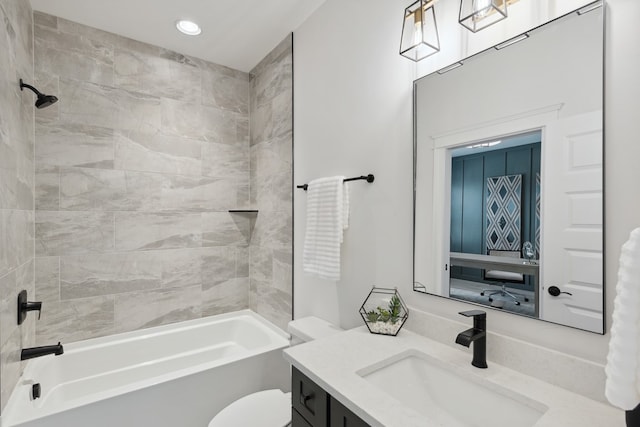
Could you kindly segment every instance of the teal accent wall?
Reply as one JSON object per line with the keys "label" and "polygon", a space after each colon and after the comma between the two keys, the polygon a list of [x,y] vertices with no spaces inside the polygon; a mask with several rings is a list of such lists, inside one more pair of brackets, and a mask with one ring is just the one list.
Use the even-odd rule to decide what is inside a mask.
{"label": "teal accent wall", "polygon": [[[535,199],[536,173],[540,172],[541,143],[531,144],[453,158],[451,174],[451,208],[450,251],[455,252],[486,254],[486,204],[487,178],[498,176],[518,174],[522,175],[522,217],[521,242],[528,241],[535,243]],[[451,277],[474,281],[482,282],[483,273],[481,269],[451,267]],[[533,287],[526,278],[527,286]]]}

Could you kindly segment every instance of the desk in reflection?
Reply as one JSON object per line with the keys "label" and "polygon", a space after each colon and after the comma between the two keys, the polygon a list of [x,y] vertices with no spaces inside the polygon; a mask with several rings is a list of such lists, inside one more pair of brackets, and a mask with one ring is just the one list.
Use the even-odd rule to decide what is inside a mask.
{"label": "desk in reflection", "polygon": [[450,265],[454,266],[476,268],[488,270],[498,270],[524,274],[532,276],[534,284],[534,302],[535,317],[539,317],[539,265],[537,260],[528,261],[522,258],[514,258],[499,256],[453,252],[450,252]]}

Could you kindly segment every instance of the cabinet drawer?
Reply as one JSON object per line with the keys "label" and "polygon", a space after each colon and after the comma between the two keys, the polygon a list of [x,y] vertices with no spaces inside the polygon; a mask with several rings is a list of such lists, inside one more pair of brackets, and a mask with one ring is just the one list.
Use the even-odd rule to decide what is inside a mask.
{"label": "cabinet drawer", "polygon": [[370,427],[368,424],[334,398],[330,396],[330,427]]}
{"label": "cabinet drawer", "polygon": [[312,427],[296,410],[292,408],[292,422],[291,427]]}
{"label": "cabinet drawer", "polygon": [[292,407],[313,427],[327,427],[328,399],[327,393],[320,387],[294,367],[292,367]]}

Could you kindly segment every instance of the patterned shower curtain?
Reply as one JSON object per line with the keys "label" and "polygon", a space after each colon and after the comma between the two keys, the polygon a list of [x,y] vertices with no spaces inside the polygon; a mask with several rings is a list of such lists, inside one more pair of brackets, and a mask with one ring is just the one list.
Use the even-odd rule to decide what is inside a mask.
{"label": "patterned shower curtain", "polygon": [[522,175],[507,175],[487,178],[486,217],[486,251],[495,250],[520,251],[521,243],[521,213],[522,179]]}

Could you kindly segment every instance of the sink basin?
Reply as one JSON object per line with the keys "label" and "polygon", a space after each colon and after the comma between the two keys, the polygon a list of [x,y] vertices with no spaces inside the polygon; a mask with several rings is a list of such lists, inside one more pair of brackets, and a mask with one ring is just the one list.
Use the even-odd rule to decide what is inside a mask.
{"label": "sink basin", "polygon": [[357,374],[403,404],[424,415],[436,425],[451,427],[532,427],[548,409],[545,405],[485,380],[479,376],[459,373],[442,362],[416,350],[409,350],[358,371]]}

